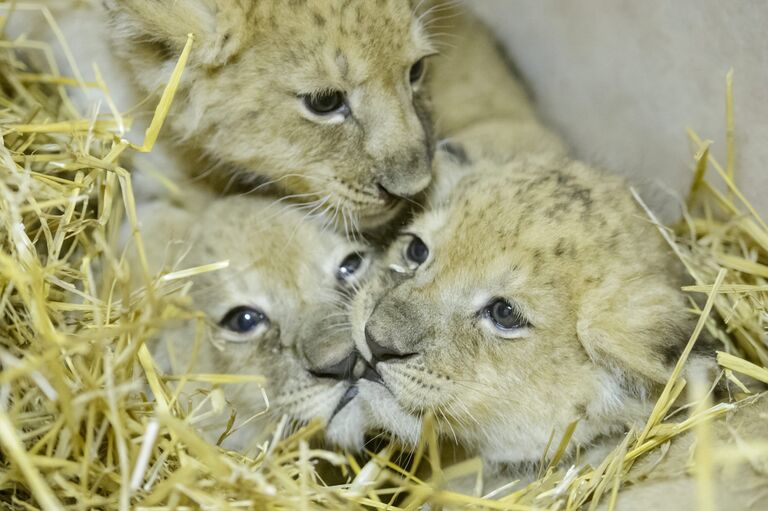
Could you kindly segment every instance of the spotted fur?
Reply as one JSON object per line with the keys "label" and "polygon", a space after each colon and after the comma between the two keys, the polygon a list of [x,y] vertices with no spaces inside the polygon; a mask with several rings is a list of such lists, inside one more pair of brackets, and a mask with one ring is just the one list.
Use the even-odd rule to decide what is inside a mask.
{"label": "spotted fur", "polygon": [[[531,463],[541,458],[551,434],[561,435],[572,421],[579,420],[572,445],[588,446],[601,436],[617,434],[642,421],[677,360],[669,356],[688,340],[694,320],[680,289],[682,275],[673,254],[633,200],[624,181],[560,156],[523,156],[504,164],[482,159],[470,165],[448,199],[414,220],[385,258],[380,277],[370,282],[354,301],[353,320],[356,345],[366,358],[371,358],[370,338],[394,352],[409,355],[376,363],[383,385],[369,381],[360,382],[361,397],[367,400],[371,427],[383,427],[409,442],[417,438],[423,416],[434,414],[440,433],[494,463]],[[528,324],[506,336],[493,326],[486,308],[500,297],[512,304]],[[416,269],[404,255],[413,235],[420,237],[430,249],[429,259]]]}

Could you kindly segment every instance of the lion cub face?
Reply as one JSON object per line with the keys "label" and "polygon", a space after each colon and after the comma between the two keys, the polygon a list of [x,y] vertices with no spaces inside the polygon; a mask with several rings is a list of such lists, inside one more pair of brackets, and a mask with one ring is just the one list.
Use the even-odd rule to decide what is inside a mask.
{"label": "lion cub face", "polygon": [[339,215],[363,228],[382,225],[396,214],[402,200],[423,191],[431,180],[432,132],[422,87],[426,57],[436,52],[409,0],[354,1],[330,0],[185,0],[111,0],[107,2],[118,50],[134,68],[136,79],[148,91],[159,91],[166,82],[189,33],[197,37],[170,120],[177,134],[204,149],[223,168],[229,168],[245,186],[267,181],[280,191],[307,202],[317,201],[317,210]]}
{"label": "lion cub face", "polygon": [[[354,288],[368,269],[367,247],[353,243],[306,220],[302,213],[258,197],[232,197],[215,200],[202,210],[191,213],[160,202],[142,212],[142,229],[153,270],[165,269],[171,271],[229,260],[228,268],[195,276],[190,291],[194,309],[202,311],[206,319],[206,333],[198,347],[194,341],[196,324],[165,331],[156,353],[165,370],[200,373],[260,375],[266,377],[270,417],[285,415],[299,423],[319,418],[327,423],[357,391],[349,388],[356,360],[346,315],[346,304]],[[239,423],[266,408],[256,384],[224,385],[225,396],[238,414]]]}
{"label": "lion cub face", "polygon": [[576,162],[530,159],[511,162],[505,167],[480,163],[467,170],[469,176],[460,181],[447,204],[414,220],[387,254],[385,271],[357,296],[353,309],[355,343],[380,376],[360,383],[360,396],[369,402],[370,427],[388,429],[408,442],[417,439],[424,414],[433,413],[440,432],[478,451],[491,461],[516,462],[539,459],[553,431],[561,436],[570,422],[580,420],[574,437],[575,443],[588,443],[598,435],[616,432],[641,416],[656,385],[664,382],[687,338],[690,319],[680,292],[674,261],[652,226],[644,219],[621,182]]}

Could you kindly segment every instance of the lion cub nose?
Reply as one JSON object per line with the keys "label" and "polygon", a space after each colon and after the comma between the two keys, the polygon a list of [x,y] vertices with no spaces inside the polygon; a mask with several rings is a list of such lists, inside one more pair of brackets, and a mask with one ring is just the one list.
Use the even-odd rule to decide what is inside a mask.
{"label": "lion cub nose", "polygon": [[377,185],[384,198],[413,198],[426,189],[432,180],[432,154],[425,151],[423,147],[421,145],[398,158],[391,158],[387,159],[378,175]]}
{"label": "lion cub nose", "polygon": [[371,352],[372,359],[371,362],[375,367],[378,362],[385,362],[390,360],[403,359],[413,356],[415,352],[407,352],[401,351],[393,347],[388,347],[381,344],[375,338],[370,325],[366,325],[365,330],[365,336],[367,345]]}
{"label": "lion cub nose", "polygon": [[355,365],[357,361],[357,353],[354,351],[339,361],[327,366],[319,368],[314,368],[308,371],[316,377],[343,380],[352,378]]}

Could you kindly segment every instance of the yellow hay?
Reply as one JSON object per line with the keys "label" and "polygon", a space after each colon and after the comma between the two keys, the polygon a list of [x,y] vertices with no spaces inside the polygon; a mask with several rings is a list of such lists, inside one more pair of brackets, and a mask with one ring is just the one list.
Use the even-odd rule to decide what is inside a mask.
{"label": "yellow hay", "polygon": [[[692,182],[684,221],[673,229],[659,227],[694,280],[684,291],[706,297],[701,319],[644,429],[629,434],[598,466],[577,468],[560,465],[576,423],[560,438],[552,437],[553,453],[542,454],[540,477],[529,485],[511,484],[481,498],[482,464],[475,458],[443,468],[435,429],[428,419],[422,443],[406,457],[395,443],[360,456],[313,448],[323,429],[315,422],[287,436],[287,422],[280,421],[252,458],[203,441],[193,426],[208,415],[228,412],[220,387],[244,383],[263,385],[262,377],[209,374],[166,375],[159,372],[146,343],[168,321],[195,321],[202,336],[202,316],[186,308],[185,294],[190,276],[227,267],[226,260],[158,276],[150,275],[142,255],[142,291],[131,290],[129,271],[113,241],[124,219],[131,228],[136,251],[143,254],[130,173],[120,165],[126,151],[150,151],[160,132],[194,41],[190,36],[142,143],[132,144],[122,138],[132,119],[118,112],[97,69],[95,83],[85,83],[49,11],[39,10],[59,39],[75,76],[63,76],[56,66],[51,47],[38,41],[0,41],[0,270],[0,502],[17,509],[292,509],[419,509],[425,504],[455,508],[521,510],[544,509],[593,509],[605,501],[612,510],[632,464],[647,452],[662,450],[671,438],[692,430],[699,438],[696,473],[704,493],[715,466],[744,460],[744,453],[715,451],[708,443],[710,422],[737,405],[708,403],[705,390],[692,384],[695,404],[686,419],[675,423],[668,415],[683,395],[682,366],[700,334],[705,331],[723,343],[718,358],[726,377],[747,394],[744,376],[768,383],[768,227],[736,186],[731,72],[726,81],[726,168],[715,160],[709,143],[690,131],[695,147]],[[112,115],[82,119],[66,95],[65,86],[93,87],[105,92]],[[204,389],[207,396],[195,410],[187,410],[179,401],[182,390]],[[449,481],[468,478],[475,480],[475,497],[448,490]],[[28,69],[21,58],[35,52],[44,56],[47,69]],[[338,483],[324,482],[320,466],[325,468]],[[754,455],[768,452],[767,445],[752,445]],[[707,176],[714,168],[715,182]]]}

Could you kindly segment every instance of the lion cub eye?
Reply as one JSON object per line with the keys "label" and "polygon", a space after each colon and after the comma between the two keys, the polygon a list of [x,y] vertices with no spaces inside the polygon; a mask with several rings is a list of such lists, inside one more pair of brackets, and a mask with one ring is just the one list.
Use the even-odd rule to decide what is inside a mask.
{"label": "lion cub eye", "polygon": [[412,65],[409,71],[409,80],[411,84],[414,84],[420,80],[424,74],[426,66],[425,60],[426,59],[422,58]]}
{"label": "lion cub eye", "polygon": [[423,264],[429,256],[429,249],[425,243],[418,236],[413,236],[405,251],[405,256],[409,261],[418,265]]}
{"label": "lion cub eye", "polygon": [[336,113],[342,113],[346,114],[348,110],[345,99],[345,95],[341,91],[333,90],[327,90],[316,93],[303,95],[302,99],[305,106],[309,111],[317,115],[324,116]]}
{"label": "lion cub eye", "polygon": [[365,263],[365,256],[359,252],[354,252],[348,255],[347,255],[338,268],[336,276],[340,282],[347,282],[360,272]]}
{"label": "lion cub eye", "polygon": [[485,308],[484,313],[493,323],[497,329],[507,332],[524,328],[530,325],[522,313],[513,305],[506,300],[500,298],[496,299]]}
{"label": "lion cub eye", "polygon": [[227,312],[223,318],[219,323],[221,327],[233,332],[240,334],[251,334],[260,328],[266,328],[269,323],[267,316],[259,310],[248,306],[240,306],[234,308]]}

